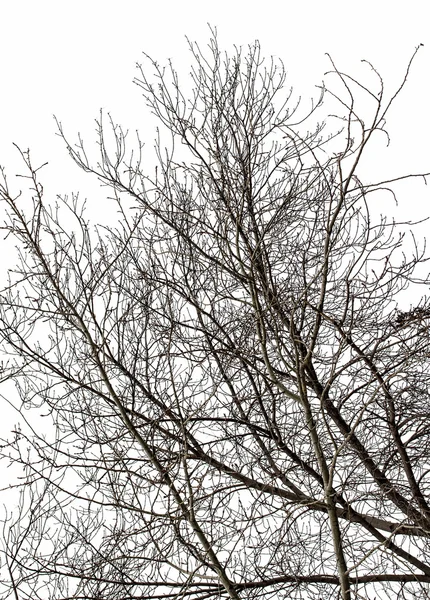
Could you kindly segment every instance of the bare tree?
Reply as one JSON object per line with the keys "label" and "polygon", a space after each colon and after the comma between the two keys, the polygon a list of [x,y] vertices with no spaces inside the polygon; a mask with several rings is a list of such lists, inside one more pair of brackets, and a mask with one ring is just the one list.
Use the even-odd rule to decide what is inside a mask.
{"label": "bare tree", "polygon": [[[404,225],[376,215],[368,203],[404,176],[368,184],[358,168],[373,135],[385,135],[386,114],[405,84],[414,54],[396,93],[386,99],[381,77],[369,63],[372,86],[339,71],[332,62],[333,83],[306,116],[286,91],[283,64],[263,61],[258,42],[229,56],[221,53],[214,36],[207,52],[191,43],[193,92],[188,99],[173,67],[141,67],[136,82],[171,142],[157,141],[155,175],[145,174],[141,140],[126,146],[126,133],[112,121],[97,121],[99,157],[93,161],[80,136],[77,145],[68,142],[60,123],[59,130],[75,163],[108,187],[119,212],[116,228],[91,227],[77,197],[47,201],[29,152],[21,152],[29,189],[21,195],[10,188],[4,175],[1,195],[8,214],[5,230],[16,239],[20,259],[1,295],[1,333],[6,355],[2,378],[15,381],[23,423],[2,446],[3,457],[24,468],[19,509],[4,516],[3,598],[102,599],[189,598],[363,599],[376,597],[428,598],[430,577],[429,299],[424,296],[410,310],[397,304],[403,289],[430,283],[421,266],[426,256],[418,245],[405,247]],[[314,118],[324,96],[337,104],[341,130],[328,136]],[[40,409],[46,415],[46,431],[30,419]],[[358,95],[373,106],[373,113],[360,114]]]}

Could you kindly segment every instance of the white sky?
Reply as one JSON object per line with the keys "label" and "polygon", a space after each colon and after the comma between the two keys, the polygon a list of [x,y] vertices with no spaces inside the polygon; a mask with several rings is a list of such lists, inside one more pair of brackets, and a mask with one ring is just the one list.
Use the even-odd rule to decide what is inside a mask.
{"label": "white sky", "polygon": [[[72,136],[79,130],[89,142],[94,138],[94,121],[101,107],[111,112],[116,120],[132,130],[138,128],[151,146],[155,134],[144,119],[147,112],[137,87],[131,83],[143,50],[163,64],[170,57],[178,67],[186,68],[190,59],[185,36],[204,45],[209,39],[208,23],[217,27],[221,46],[228,50],[234,44],[247,44],[259,38],[264,55],[281,57],[289,73],[289,83],[304,100],[311,95],[318,96],[314,86],[320,83],[330,66],[325,53],[329,52],[341,69],[358,76],[362,73],[361,58],[369,59],[383,76],[388,89],[393,90],[400,81],[413,50],[420,43],[424,44],[414,64],[407,87],[392,112],[388,125],[393,143],[386,155],[375,152],[368,169],[383,171],[383,176],[411,172],[430,171],[430,124],[429,111],[430,31],[426,0],[391,1],[387,0],[294,0],[263,0],[259,2],[240,0],[220,0],[213,2],[189,0],[149,1],[141,0],[0,0],[0,165],[6,166],[10,179],[17,171],[17,154],[11,142],[32,150],[36,163],[49,162],[44,181],[53,196],[83,189],[85,195],[96,189],[70,162],[63,144],[55,134],[54,113]],[[408,215],[428,213],[430,187],[420,185],[415,193],[402,199]],[[0,437],[15,419],[4,406],[0,398]]]}
{"label": "white sky", "polygon": [[413,50],[420,42],[425,44],[417,58],[407,90],[399,105],[402,122],[397,123],[397,132],[416,147],[428,141],[430,130],[428,103],[430,64],[430,31],[426,0],[409,0],[405,3],[380,0],[354,2],[349,0],[265,0],[258,2],[239,0],[220,0],[210,3],[203,0],[158,1],[132,0],[15,0],[0,2],[0,133],[0,164],[9,164],[12,141],[29,148],[44,160],[56,161],[64,146],[55,137],[54,112],[69,130],[92,134],[92,121],[101,107],[112,111],[117,120],[134,129],[142,125],[145,110],[137,88],[131,82],[135,72],[135,63],[141,60],[141,52],[145,51],[162,63],[170,57],[179,65],[188,65],[189,59],[185,36],[205,44],[209,37],[208,23],[217,26],[221,43],[227,48],[234,44],[246,44],[259,38],[265,55],[274,55],[282,58],[297,92],[305,97],[313,92],[313,86],[320,83],[329,66],[325,53],[329,52],[341,68],[355,74],[361,73],[361,58],[369,59],[381,71],[389,87],[398,81]]}

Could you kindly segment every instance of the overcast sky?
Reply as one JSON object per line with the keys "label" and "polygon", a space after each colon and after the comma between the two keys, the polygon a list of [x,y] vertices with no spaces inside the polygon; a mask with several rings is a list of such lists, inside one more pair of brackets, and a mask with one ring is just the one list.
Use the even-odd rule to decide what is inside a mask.
{"label": "overcast sky", "polygon": [[93,122],[101,108],[112,113],[116,120],[133,130],[139,127],[142,136],[152,143],[153,131],[145,130],[145,116],[147,112],[137,87],[131,83],[144,50],[162,64],[171,57],[176,65],[186,68],[190,60],[185,36],[204,45],[209,39],[208,23],[217,27],[220,43],[225,49],[259,40],[264,54],[278,56],[283,60],[288,72],[289,82],[304,99],[317,93],[315,86],[320,84],[330,66],[326,53],[330,53],[340,68],[358,77],[363,71],[362,58],[370,60],[383,76],[389,91],[398,84],[414,48],[423,43],[404,93],[395,106],[389,122],[393,144],[389,155],[402,160],[406,169],[422,171],[429,162],[428,142],[430,131],[428,100],[430,64],[430,32],[425,0],[411,0],[406,3],[395,3],[384,0],[353,2],[346,0],[279,1],[265,0],[258,2],[238,0],[199,1],[77,0],[15,0],[0,2],[0,164],[11,169],[17,157],[12,141],[24,148],[30,147],[36,160],[51,163],[44,177],[54,182],[52,192],[63,193],[81,187],[80,175],[68,160],[64,145],[55,134],[54,114],[61,120],[66,130],[73,135],[79,130],[87,140],[93,139]]}
{"label": "overcast sky", "polygon": [[[93,121],[101,108],[112,113],[115,119],[126,127],[141,130],[151,144],[155,132],[146,129],[145,108],[138,89],[131,83],[143,50],[163,64],[170,57],[179,67],[187,67],[190,57],[185,36],[204,45],[209,39],[208,23],[217,28],[221,46],[228,50],[234,44],[245,45],[259,38],[264,55],[282,58],[288,72],[289,82],[303,98],[318,94],[314,86],[320,84],[330,66],[326,53],[330,53],[340,68],[358,77],[363,69],[361,58],[369,59],[383,76],[388,89],[394,89],[401,79],[408,61],[417,45],[424,44],[414,64],[407,87],[392,112],[388,125],[391,132],[392,147],[387,155],[375,154],[369,167],[420,172],[430,170],[430,155],[428,147],[430,136],[429,100],[430,48],[430,30],[425,0],[410,0],[396,3],[386,0],[352,2],[347,0],[280,1],[220,0],[214,2],[183,0],[167,1],[109,0],[2,0],[0,5],[0,162],[12,176],[17,170],[17,155],[11,143],[31,148],[36,162],[50,162],[45,176],[49,191],[60,193],[77,191],[86,185],[75,167],[70,164],[64,146],[55,134],[54,113],[72,135],[79,131],[90,141],[94,131]],[[417,193],[402,199],[410,214],[428,212],[429,189],[421,185]]]}
{"label": "overcast sky", "polygon": [[91,123],[101,107],[112,111],[116,118],[135,128],[142,123],[144,109],[138,90],[131,82],[135,73],[135,65],[145,51],[162,63],[170,57],[178,64],[187,65],[190,57],[184,36],[203,44],[210,38],[207,23],[217,27],[221,44],[228,49],[234,43],[240,45],[260,39],[264,54],[279,56],[285,63],[291,83],[302,96],[313,92],[314,85],[319,84],[330,65],[325,53],[330,53],[340,67],[355,75],[360,73],[362,57],[370,60],[381,73],[389,86],[397,83],[414,48],[421,43],[425,44],[417,60],[401,105],[409,106],[398,135],[409,135],[415,144],[427,141],[430,131],[427,111],[430,65],[430,32],[425,0],[399,3],[382,0],[347,1],[265,0],[258,2],[238,0],[199,1],[89,0],[15,0],[0,3],[0,86],[0,164],[8,164],[11,141],[29,147],[51,161],[62,144],[56,137],[52,115],[56,114],[70,130],[92,131]]}

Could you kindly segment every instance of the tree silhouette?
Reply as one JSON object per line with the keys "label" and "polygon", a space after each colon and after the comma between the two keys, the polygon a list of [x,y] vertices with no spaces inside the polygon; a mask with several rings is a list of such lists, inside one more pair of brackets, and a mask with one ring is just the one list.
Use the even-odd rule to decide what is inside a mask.
{"label": "tree silhouette", "polygon": [[[116,227],[92,227],[77,196],[47,201],[29,152],[21,151],[28,191],[16,194],[3,174],[1,196],[8,215],[4,228],[16,241],[20,259],[1,295],[1,334],[6,355],[2,375],[17,386],[22,423],[2,446],[3,458],[24,468],[18,509],[4,516],[3,598],[36,599],[263,598],[374,598],[381,590],[395,598],[427,598],[430,575],[430,555],[429,300],[425,296],[413,307],[399,309],[398,298],[408,285],[429,285],[420,268],[426,257],[417,244],[408,252],[402,227],[386,217],[377,217],[369,201],[407,175],[368,184],[358,170],[373,135],[384,136],[386,114],[405,84],[415,52],[397,91],[387,99],[379,73],[368,63],[372,86],[345,74],[332,63],[332,87],[322,86],[320,99],[306,115],[285,89],[286,74],[281,62],[263,60],[258,42],[229,56],[220,51],[215,35],[206,51],[191,43],[193,92],[188,98],[172,64],[164,69],[146,56],[149,67],[140,67],[136,82],[161,126],[156,145],[157,168],[152,176],[144,166],[142,140],[129,143],[122,128],[102,115],[97,122],[98,157],[93,159],[81,140],[69,142],[60,123],[59,130],[75,163],[107,187],[118,214]],[[315,119],[325,97],[336,107],[341,129],[330,136]],[[40,410],[47,416],[44,430],[30,418]],[[363,116],[359,109],[361,96],[374,108]]]}

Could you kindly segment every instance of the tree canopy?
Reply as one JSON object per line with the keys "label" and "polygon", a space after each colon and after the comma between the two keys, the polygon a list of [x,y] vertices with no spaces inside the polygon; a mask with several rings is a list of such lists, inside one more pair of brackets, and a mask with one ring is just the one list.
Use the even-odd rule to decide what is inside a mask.
{"label": "tree canopy", "polygon": [[[4,352],[2,380],[14,382],[23,423],[0,445],[3,459],[24,468],[18,510],[5,512],[0,598],[138,600],[157,598],[203,600],[208,598],[357,599],[380,597],[426,598],[430,579],[429,298],[424,294],[409,310],[397,302],[408,285],[428,287],[424,244],[406,244],[405,225],[375,211],[379,196],[400,179],[427,175],[401,173],[389,181],[368,182],[359,169],[374,136],[386,135],[386,115],[405,85],[415,52],[393,95],[387,97],[380,73],[368,62],[371,85],[340,71],[334,62],[319,99],[306,114],[288,89],[282,62],[263,59],[258,43],[223,54],[214,36],[205,50],[191,43],[193,91],[189,96],[171,63],[165,69],[147,57],[135,81],[161,128],[155,143],[156,168],[146,169],[140,135],[134,141],[110,116],[97,119],[97,158],[80,137],[73,143],[57,123],[73,161],[107,188],[106,207],[117,207],[116,227],[98,227],[88,221],[78,196],[45,199],[40,167],[33,165],[29,151],[21,151],[27,188],[20,193],[3,172],[0,195],[7,212],[4,230],[16,240],[19,259],[0,295],[1,336]],[[317,119],[326,98],[337,108],[335,132]],[[40,411],[47,417],[45,429],[30,417]],[[360,112],[360,97],[373,109]]]}

